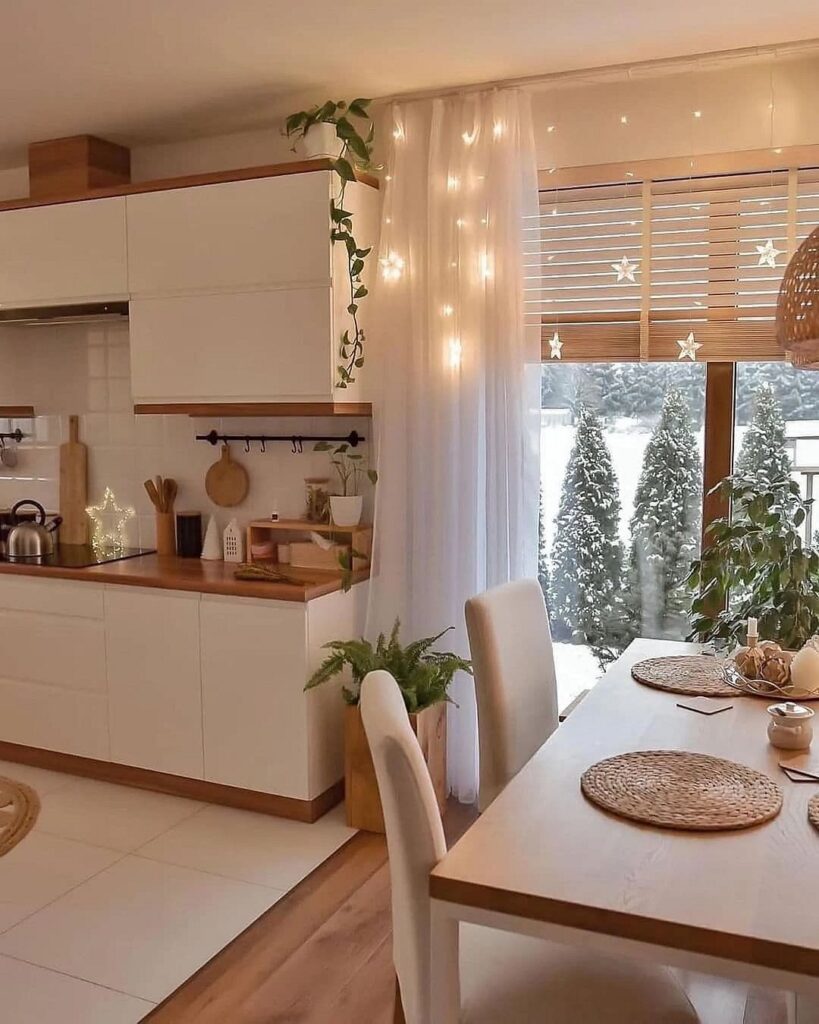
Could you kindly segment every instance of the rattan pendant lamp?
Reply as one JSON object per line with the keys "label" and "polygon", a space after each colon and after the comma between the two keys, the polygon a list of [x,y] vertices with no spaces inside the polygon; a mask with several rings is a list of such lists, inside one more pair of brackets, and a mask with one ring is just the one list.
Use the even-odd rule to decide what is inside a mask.
{"label": "rattan pendant lamp", "polygon": [[789,355],[793,365],[807,369],[819,370],[819,228],[816,228],[800,246],[786,268],[779,293],[777,305],[776,328],[778,345]]}

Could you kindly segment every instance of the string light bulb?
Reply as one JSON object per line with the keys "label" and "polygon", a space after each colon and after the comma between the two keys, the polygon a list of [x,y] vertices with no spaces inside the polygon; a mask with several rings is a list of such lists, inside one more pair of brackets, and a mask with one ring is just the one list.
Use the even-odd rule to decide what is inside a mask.
{"label": "string light bulb", "polygon": [[447,187],[448,191],[457,191],[460,187],[460,180],[457,176],[453,175],[448,175],[447,180]]}
{"label": "string light bulb", "polygon": [[393,138],[397,141],[403,141],[405,138],[404,128],[401,124],[397,124],[393,131]]}
{"label": "string light bulb", "polygon": [[467,146],[474,144],[477,138],[478,130],[476,126],[471,133],[466,131],[462,132],[462,138],[464,142]]}
{"label": "string light bulb", "polygon": [[385,281],[396,281],[401,278],[405,265],[404,258],[392,251],[385,256],[380,258],[379,262],[382,269],[382,276]]}
{"label": "string light bulb", "polygon": [[460,338],[456,337],[452,337],[448,340],[447,349],[447,355],[449,366],[453,369],[457,369],[461,366],[463,349]]}
{"label": "string light bulb", "polygon": [[620,116],[620,123],[623,125],[628,125],[629,121],[628,116],[624,114]]}
{"label": "string light bulb", "polygon": [[442,316],[447,317],[451,317],[454,312],[454,307],[450,304],[443,304],[441,311]]}
{"label": "string light bulb", "polygon": [[700,110],[694,110],[693,113],[693,117],[696,119],[701,119],[702,115],[702,111]]}
{"label": "string light bulb", "polygon": [[500,121],[495,121],[493,125],[493,137],[497,139],[501,138],[505,132],[505,124]]}

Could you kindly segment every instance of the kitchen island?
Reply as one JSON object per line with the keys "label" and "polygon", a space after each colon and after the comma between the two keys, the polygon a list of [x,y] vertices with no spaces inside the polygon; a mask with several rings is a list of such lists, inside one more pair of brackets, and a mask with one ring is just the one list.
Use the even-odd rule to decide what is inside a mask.
{"label": "kitchen island", "polygon": [[363,632],[368,585],[365,572],[356,573],[351,591],[343,593],[340,573],[288,569],[298,583],[235,581],[233,564],[152,555],[81,569],[0,563],[0,708],[0,758],[311,821],[341,799],[343,770],[342,701],[336,684],[305,693],[303,684],[325,655],[321,646],[330,640],[351,638]]}

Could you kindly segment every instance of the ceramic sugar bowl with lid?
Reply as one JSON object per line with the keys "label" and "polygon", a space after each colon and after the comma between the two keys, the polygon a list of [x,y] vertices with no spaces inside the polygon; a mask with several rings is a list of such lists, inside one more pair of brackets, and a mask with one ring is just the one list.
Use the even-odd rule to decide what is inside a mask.
{"label": "ceramic sugar bowl with lid", "polygon": [[809,747],[812,740],[814,710],[789,701],[769,706],[767,710],[771,720],[768,726],[768,736],[772,745],[778,748],[788,750],[803,750]]}

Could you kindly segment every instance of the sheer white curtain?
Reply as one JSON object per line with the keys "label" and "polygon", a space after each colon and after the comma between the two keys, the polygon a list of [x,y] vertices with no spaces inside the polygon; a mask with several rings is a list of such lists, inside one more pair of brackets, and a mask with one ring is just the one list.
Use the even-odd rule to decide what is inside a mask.
{"label": "sheer white curtain", "polygon": [[[523,228],[537,212],[537,175],[529,96],[513,88],[392,105],[377,281],[374,298],[376,359],[381,373],[375,413],[379,483],[376,489],[374,574],[367,634],[389,628],[398,614],[405,641],[455,626],[445,639],[447,647],[467,654],[463,606],[469,596],[506,580],[536,573],[539,466],[539,329],[525,324]],[[461,800],[474,801],[477,791],[477,733],[473,681],[463,675],[454,685],[448,723],[449,777],[453,793]]]}

